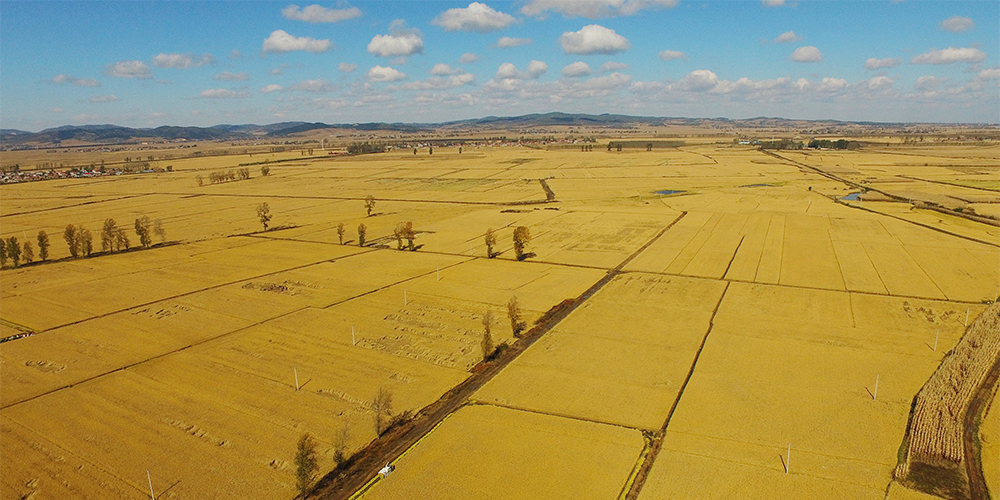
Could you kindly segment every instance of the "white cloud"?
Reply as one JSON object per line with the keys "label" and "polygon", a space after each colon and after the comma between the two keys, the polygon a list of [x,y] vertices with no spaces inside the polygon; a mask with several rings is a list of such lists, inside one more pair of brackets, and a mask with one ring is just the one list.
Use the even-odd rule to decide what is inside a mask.
{"label": "white cloud", "polygon": [[114,95],[101,95],[99,96],[93,96],[88,99],[89,102],[94,103],[107,103],[119,101],[118,97]]}
{"label": "white cloud", "polygon": [[316,54],[328,51],[331,47],[331,42],[328,40],[319,40],[308,37],[296,37],[282,30],[275,30],[270,35],[263,43],[262,50],[265,53],[284,53],[294,51],[308,51]]}
{"label": "white cloud", "polygon": [[474,2],[465,8],[456,8],[448,9],[432,20],[431,24],[436,25],[447,31],[471,31],[484,33],[505,28],[517,22],[516,18],[508,14],[495,10],[483,3]]}
{"label": "white cloud", "polygon": [[671,89],[696,92],[701,92],[710,90],[716,87],[719,82],[718,76],[713,72],[709,70],[695,70],[685,76],[676,84]]}
{"label": "white cloud", "polygon": [[884,59],[868,58],[865,63],[864,66],[866,69],[873,70],[881,68],[889,68],[894,67],[900,64],[901,60],[897,58],[882,58]]}
{"label": "white cloud", "polygon": [[52,78],[50,82],[57,84],[71,84],[76,86],[91,87],[99,87],[100,83],[96,80],[92,79],[83,79],[68,75],[60,74]]}
{"label": "white cloud", "polygon": [[[475,79],[474,75],[467,73],[463,73],[451,76],[446,78],[442,77],[433,77],[425,80],[414,82],[408,82],[398,87],[401,90],[441,90],[449,88],[460,87],[464,85],[471,84]],[[393,90],[391,86],[388,90]]]}
{"label": "white cloud", "polygon": [[981,62],[986,58],[986,54],[978,49],[973,47],[963,48],[949,47],[948,49],[936,50],[932,50],[914,57],[910,62],[914,64],[946,64],[959,62],[974,63]]}
{"label": "white cloud", "polygon": [[809,63],[822,61],[822,55],[819,49],[813,46],[805,46],[797,49],[791,54],[791,60],[798,62]]}
{"label": "white cloud", "polygon": [[241,51],[234,49],[230,52],[230,53],[228,57],[230,60],[238,60],[243,58],[243,55]]}
{"label": "white cloud", "polygon": [[499,39],[497,43],[497,48],[508,48],[529,44],[533,41],[529,38],[513,38],[505,36]]}
{"label": "white cloud", "polygon": [[591,74],[591,68],[586,63],[578,61],[570,64],[566,66],[562,69],[562,74],[567,77],[577,77],[586,76]]}
{"label": "white cloud", "polygon": [[785,0],[761,0],[763,6],[768,7],[777,7],[782,6],[785,4]]}
{"label": "white cloud", "polygon": [[546,63],[536,60],[532,60],[528,65],[525,72],[518,71],[513,63],[502,63],[495,76],[495,80],[509,80],[514,79],[518,80],[525,79],[537,79],[549,69]]}
{"label": "white cloud", "polygon": [[677,5],[678,0],[532,0],[521,9],[522,13],[529,16],[542,16],[549,11],[557,12],[566,17],[574,17],[578,16],[593,19],[605,17],[626,16],[634,15],[643,9],[652,9],[671,8]]}
{"label": "white cloud", "polygon": [[774,39],[772,43],[788,43],[800,41],[803,38],[793,32],[795,31],[788,31],[783,33]]}
{"label": "white cloud", "polygon": [[627,64],[613,61],[608,61],[601,66],[600,71],[603,73],[616,71],[626,69],[629,67]]}
{"label": "white cloud", "polygon": [[361,11],[356,7],[351,7],[340,9],[329,9],[316,5],[310,5],[300,10],[298,6],[293,4],[286,7],[281,11],[283,17],[287,19],[302,21],[312,23],[334,23],[362,16]]}
{"label": "white cloud", "polygon": [[419,34],[411,32],[407,33],[380,35],[376,35],[367,46],[367,51],[375,55],[383,57],[408,56],[423,52],[423,42]]}
{"label": "white cloud", "polygon": [[628,40],[611,29],[593,23],[576,32],[566,32],[561,35],[559,40],[565,53],[586,55],[591,54],[604,54],[608,55],[623,52],[629,49],[631,45]]}
{"label": "white cloud", "polygon": [[342,62],[338,64],[338,70],[345,73],[350,73],[354,71],[358,68],[357,64]]}
{"label": "white cloud", "polygon": [[449,64],[440,63],[434,65],[430,71],[430,75],[442,76],[453,75],[458,74],[463,72],[460,68],[452,68]]}
{"label": "white cloud", "polygon": [[462,64],[470,64],[479,60],[479,56],[473,53],[464,53],[459,58],[458,62]]}
{"label": "white cloud", "polygon": [[973,29],[975,25],[974,21],[970,18],[955,15],[939,23],[941,28],[950,32],[957,33],[967,31]]}
{"label": "white cloud", "polygon": [[547,64],[543,62],[535,60],[529,62],[527,69],[527,78],[532,79],[537,79],[548,70]]}
{"label": "white cloud", "polygon": [[121,78],[152,79],[152,75],[149,67],[144,62],[135,60],[121,61],[107,66],[104,72],[110,76]]}
{"label": "white cloud", "polygon": [[287,87],[287,90],[292,90],[317,93],[331,92],[336,88],[328,81],[321,79],[312,79],[310,80],[306,80]]}
{"label": "white cloud", "polygon": [[204,54],[196,59],[193,55],[188,53],[184,54],[174,53],[170,54],[160,53],[153,58],[152,62],[154,67],[163,68],[171,68],[182,69],[192,67],[198,67],[207,64],[214,63],[215,59],[211,54]]}
{"label": "white cloud", "polygon": [[810,88],[816,92],[827,93],[833,93],[838,92],[848,87],[848,82],[844,79],[828,77],[824,77],[819,84],[814,85],[810,83]]}
{"label": "white cloud", "polygon": [[246,72],[232,73],[228,71],[224,71],[216,75],[212,78],[216,80],[233,81],[245,81],[249,80],[249,76]]}
{"label": "white cloud", "polygon": [[222,99],[245,98],[249,97],[249,93],[244,91],[236,91],[218,88],[219,89],[210,89],[200,92],[199,96],[203,98]]}
{"label": "white cloud", "polygon": [[980,80],[986,81],[995,80],[1000,80],[1000,66],[981,70],[978,74],[976,78]]}
{"label": "white cloud", "polygon": [[866,81],[865,84],[869,90],[881,90],[886,89],[890,87],[894,84],[893,80],[885,76],[876,76]]}
{"label": "white cloud", "polygon": [[937,88],[944,80],[933,76],[926,75],[928,76],[922,76],[918,78],[915,83],[914,88],[918,90],[933,90]]}
{"label": "white cloud", "polygon": [[375,82],[392,82],[401,80],[407,78],[405,74],[393,68],[376,65],[369,70],[367,74],[368,79]]}
{"label": "white cloud", "polygon": [[777,90],[787,88],[791,82],[790,77],[784,77],[776,79],[760,80],[754,80],[743,77],[734,82],[726,80],[720,80],[716,86],[710,89],[711,93],[722,94],[738,93],[747,94],[758,93],[766,91]]}
{"label": "white cloud", "polygon": [[283,86],[276,84],[270,84],[265,86],[260,89],[260,92],[265,93],[269,93],[283,90]]}
{"label": "white cloud", "polygon": [[664,61],[669,61],[675,59],[687,58],[684,52],[669,50],[664,50],[658,53],[659,58]]}

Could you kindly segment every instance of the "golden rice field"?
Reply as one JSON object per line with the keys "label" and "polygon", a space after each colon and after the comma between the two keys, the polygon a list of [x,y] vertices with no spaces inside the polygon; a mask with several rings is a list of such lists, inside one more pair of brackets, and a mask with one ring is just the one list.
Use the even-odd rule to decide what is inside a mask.
{"label": "golden rice field", "polygon": [[[174,171],[0,186],[0,236],[31,240],[42,229],[51,239],[50,263],[0,270],[0,333],[38,332],[0,345],[0,498],[148,498],[147,470],[158,498],[294,498],[294,457],[297,438],[307,432],[319,443],[320,473],[331,471],[337,435],[349,428],[348,451],[359,450],[376,438],[371,399],[381,387],[391,390],[396,413],[429,405],[466,378],[481,358],[482,314],[492,311],[494,340],[513,342],[505,305],[516,295],[529,325],[563,300],[577,297],[623,263],[621,271],[395,462],[398,469],[363,492],[364,498],[618,498],[638,491],[638,498],[886,498],[930,498],[892,481],[913,398],[979,313],[1000,294],[1000,227],[888,200],[835,201],[858,190],[757,150],[705,143],[663,150],[612,152],[549,151],[515,147],[453,149],[297,160],[294,153],[254,154],[252,161],[274,158],[269,176],[199,187],[195,177],[250,161],[247,155],[170,160]],[[1000,155],[995,147],[938,146],[903,150],[779,152],[787,158],[899,196],[992,214],[1000,204],[1000,193],[982,189],[1000,177]],[[83,225],[96,235],[107,217],[128,231],[142,214],[163,221],[168,245],[72,260],[61,235],[66,224]],[[413,221],[418,252],[397,251],[391,231],[403,221]],[[517,262],[511,238],[517,225],[530,228],[530,260]],[[996,472],[998,432],[983,425],[983,461]],[[267,201],[273,230],[263,232],[254,209]],[[485,230],[496,231],[498,258],[486,259]],[[558,201],[547,204],[539,180],[546,177]],[[358,247],[358,225],[364,223],[370,245]],[[363,198],[377,198],[371,217],[365,213]],[[656,455],[647,453],[655,436],[661,444]],[[995,403],[983,421],[996,423]],[[989,488],[1000,487],[988,468]],[[336,228],[346,226],[342,245]]]}

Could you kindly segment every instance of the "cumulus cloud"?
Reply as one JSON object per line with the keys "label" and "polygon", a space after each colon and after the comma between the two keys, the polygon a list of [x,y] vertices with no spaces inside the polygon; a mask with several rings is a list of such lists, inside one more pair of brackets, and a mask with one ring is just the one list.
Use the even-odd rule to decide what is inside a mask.
{"label": "cumulus cloud", "polygon": [[788,31],[783,33],[777,37],[771,42],[775,43],[788,43],[800,41],[803,39],[793,31]]}
{"label": "cumulus cloud", "polygon": [[785,0],[761,0],[762,5],[766,7],[777,7],[782,6],[785,4]]}
{"label": "cumulus cloud", "polygon": [[516,23],[517,19],[510,15],[493,9],[484,3],[474,2],[465,8],[453,8],[445,11],[432,20],[431,24],[436,25],[447,31],[461,31],[485,33],[502,29]]}
{"label": "cumulus cloud", "polygon": [[197,56],[187,53],[183,54],[177,53],[165,54],[167,53],[160,53],[153,58],[152,62],[154,67],[163,68],[171,68],[182,69],[192,67],[198,67],[207,64],[214,63],[215,59],[211,54],[205,54],[201,56]]}
{"label": "cumulus cloud", "polygon": [[603,73],[616,71],[626,69],[629,67],[627,64],[613,61],[608,61],[601,66],[600,71]]}
{"label": "cumulus cloud", "polygon": [[824,93],[834,93],[845,89],[848,87],[848,83],[845,79],[829,77],[825,77],[817,84],[810,83],[809,88],[817,92]]}
{"label": "cumulus cloud", "polygon": [[914,57],[910,62],[914,64],[947,64],[959,62],[976,63],[983,61],[986,57],[985,53],[974,47],[963,48],[949,47],[948,49],[936,50],[932,50]]}
{"label": "cumulus cloud", "polygon": [[234,73],[228,71],[224,71],[216,75],[212,78],[216,80],[231,81],[245,81],[249,80],[249,74],[244,72]]}
{"label": "cumulus cloud", "polygon": [[287,87],[287,90],[293,90],[307,92],[318,93],[331,92],[336,88],[328,81],[321,79],[312,79],[310,80],[306,80]]}
{"label": "cumulus cloud", "polygon": [[355,64],[342,62],[338,64],[337,69],[342,72],[346,73],[350,73],[356,70],[359,67]]}
{"label": "cumulus cloud", "polygon": [[894,84],[893,80],[885,76],[876,76],[864,82],[866,86],[869,90],[881,90],[886,89],[890,87]]}
{"label": "cumulus cloud", "polygon": [[713,72],[709,70],[695,70],[681,78],[682,79],[670,88],[674,89],[695,92],[702,92],[710,90],[716,87],[719,82],[718,76]]}
{"label": "cumulus cloud", "polygon": [[269,93],[283,90],[283,86],[276,84],[270,84],[265,86],[260,89],[260,92],[265,93]]}
{"label": "cumulus cloud", "polygon": [[523,79],[536,79],[546,72],[548,68],[547,64],[541,61],[533,60],[528,65],[526,71],[522,72],[518,70],[512,63],[503,63],[499,68],[494,78],[498,80]]}
{"label": "cumulus cloud", "polygon": [[873,70],[881,68],[889,68],[894,67],[900,64],[901,60],[897,58],[885,58],[881,59],[873,58],[868,58],[864,64],[865,69]]}
{"label": "cumulus cloud", "polygon": [[409,56],[418,53],[422,53],[424,48],[422,39],[419,33],[413,32],[401,32],[397,34],[376,35],[367,46],[368,52],[381,57]]}
{"label": "cumulus cloud", "polygon": [[144,62],[135,60],[129,60],[127,61],[121,61],[107,66],[105,72],[107,75],[119,78],[151,79],[152,75],[149,67]]}
{"label": "cumulus cloud", "polygon": [[284,53],[294,51],[305,51],[317,54],[328,51],[331,47],[331,42],[328,40],[319,40],[308,37],[296,37],[282,30],[275,30],[270,35],[263,43],[262,50],[265,53]]}
{"label": "cumulus cloud", "polygon": [[664,50],[658,53],[659,58],[664,61],[669,61],[675,59],[687,58],[684,52],[669,50]]}
{"label": "cumulus cloud", "polygon": [[464,53],[459,58],[458,62],[462,64],[470,64],[479,60],[479,56],[473,53]]}
{"label": "cumulus cloud", "polygon": [[973,29],[975,25],[974,21],[970,18],[955,15],[941,22],[940,24],[940,28],[950,32],[957,33],[967,31]]}
{"label": "cumulus cloud", "polygon": [[980,80],[988,81],[995,80],[1000,80],[1000,66],[981,70],[978,74],[976,78]]}
{"label": "cumulus cloud", "polygon": [[497,48],[508,48],[529,44],[533,41],[529,38],[513,38],[504,36],[500,38],[497,43]]}
{"label": "cumulus cloud", "polygon": [[452,68],[449,64],[440,63],[434,65],[430,71],[430,75],[441,76],[454,75],[462,72],[461,68]]}
{"label": "cumulus cloud", "polygon": [[550,11],[559,13],[566,17],[583,17],[594,19],[605,17],[628,16],[634,15],[642,10],[651,9],[671,8],[677,5],[678,0],[575,0],[571,1],[563,0],[532,0],[522,7],[521,12],[526,15],[536,17],[545,15]]}
{"label": "cumulus cloud", "polygon": [[583,27],[580,31],[573,32],[565,32],[558,38],[565,53],[585,55],[592,54],[602,54],[609,55],[627,51],[631,46],[628,40],[611,29],[594,24]]}
{"label": "cumulus cloud", "polygon": [[334,23],[362,16],[362,12],[357,7],[349,7],[341,9],[329,9],[316,5],[311,5],[301,9],[296,5],[292,4],[282,9],[281,13],[284,18],[312,23]]}
{"label": "cumulus cloud", "polygon": [[915,83],[914,88],[918,90],[933,90],[937,88],[943,81],[943,79],[928,75],[917,78]]}
{"label": "cumulus cloud", "polygon": [[369,69],[367,75],[368,79],[375,82],[392,82],[401,80],[407,78],[405,74],[391,67],[384,67],[377,65]]}
{"label": "cumulus cloud", "polygon": [[809,63],[822,61],[822,55],[819,49],[813,46],[805,46],[797,49],[791,54],[791,60],[798,62]]}
{"label": "cumulus cloud", "polygon": [[200,92],[199,96],[203,98],[220,99],[224,99],[245,98],[249,97],[249,93],[244,91],[236,91],[218,88],[219,89],[210,89]]}
{"label": "cumulus cloud", "polygon": [[579,77],[586,76],[591,74],[591,68],[586,63],[578,61],[565,66],[562,70],[562,74],[567,77]]}
{"label": "cumulus cloud", "polygon": [[89,102],[94,103],[107,103],[119,101],[118,97],[114,95],[100,95],[98,96],[93,96],[88,99]]}
{"label": "cumulus cloud", "polygon": [[399,89],[400,90],[440,90],[457,87],[469,84],[475,81],[474,75],[467,73],[462,73],[446,77],[433,77],[425,80],[405,83],[397,88],[389,87],[389,90]]}
{"label": "cumulus cloud", "polygon": [[96,80],[92,79],[83,79],[68,75],[60,74],[52,78],[50,82],[57,84],[71,84],[76,86],[91,87],[99,87],[100,83]]}

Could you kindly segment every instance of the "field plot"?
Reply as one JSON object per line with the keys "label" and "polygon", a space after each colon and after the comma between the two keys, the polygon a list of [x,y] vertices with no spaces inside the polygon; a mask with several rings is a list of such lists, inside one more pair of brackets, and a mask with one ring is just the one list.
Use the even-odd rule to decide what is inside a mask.
{"label": "field plot", "polygon": [[731,283],[695,371],[667,431],[661,453],[642,492],[641,498],[688,497],[696,491],[712,491],[711,497],[780,497],[788,495],[882,498],[892,476],[912,397],[963,332],[965,306],[946,302],[863,296],[841,292],[797,290],[778,286]]}
{"label": "field plot", "polygon": [[432,498],[449,499],[501,497],[515,499],[554,498],[617,498],[643,447],[642,434],[635,430],[489,406],[472,405],[462,408],[442,423],[426,440],[396,461],[396,471],[370,489],[363,498],[380,499]]}
{"label": "field plot", "polygon": [[551,414],[648,430],[658,429],[663,423],[705,334],[712,311],[725,286],[717,282],[629,273],[618,277],[474,396],[479,401]]}

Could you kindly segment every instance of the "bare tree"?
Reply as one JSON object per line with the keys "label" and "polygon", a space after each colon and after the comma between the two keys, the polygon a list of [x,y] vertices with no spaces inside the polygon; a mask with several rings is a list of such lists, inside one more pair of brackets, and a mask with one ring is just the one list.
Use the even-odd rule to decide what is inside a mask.
{"label": "bare tree", "polygon": [[153,223],[153,233],[160,239],[160,243],[165,243],[166,233],[163,227],[161,219],[156,219]]}
{"label": "bare tree", "polygon": [[530,240],[530,233],[528,227],[524,226],[519,226],[514,230],[513,237],[513,242],[517,260],[523,260],[528,257],[524,251],[526,246]]}
{"label": "bare tree", "polygon": [[482,358],[485,363],[493,354],[496,348],[494,341],[491,335],[491,327],[493,320],[493,315],[492,311],[486,311],[482,318],[482,322],[484,329],[483,337],[481,342]]}
{"label": "bare tree", "polygon": [[106,219],[102,228],[101,237],[101,248],[103,252],[110,252],[113,250],[114,242],[117,231],[116,221],[111,218]]}
{"label": "bare tree", "polygon": [[494,248],[496,244],[496,236],[492,228],[488,228],[485,235],[485,243],[487,250],[487,254],[488,258],[493,258],[497,255],[494,252]]}
{"label": "bare tree", "polygon": [[526,328],[526,323],[521,320],[521,310],[516,296],[512,296],[507,305],[508,316],[514,337],[520,337],[521,332]]}
{"label": "bare tree", "polygon": [[339,223],[337,227],[337,232],[339,239],[340,244],[343,245],[344,243],[345,226],[344,223]]}
{"label": "bare tree", "polygon": [[114,241],[115,251],[128,250],[130,247],[130,241],[127,234],[123,228],[117,228],[114,234]]}
{"label": "bare tree", "polygon": [[136,234],[138,235],[141,246],[148,248],[151,244],[151,229],[150,231],[151,222],[148,216],[144,215],[142,217],[135,219],[135,223],[134,226]]}
{"label": "bare tree", "polygon": [[21,251],[21,247],[16,237],[12,236],[6,241],[7,253],[8,257],[12,260],[15,268],[19,267],[20,263]]}
{"label": "bare tree", "polygon": [[363,247],[365,244],[366,228],[365,224],[361,223],[358,227],[359,242],[358,244]]}
{"label": "bare tree", "polygon": [[342,464],[347,460],[347,453],[350,435],[350,429],[349,422],[345,420],[341,429],[334,441],[334,459],[335,465],[339,467]]}
{"label": "bare tree", "polygon": [[264,202],[257,207],[256,211],[259,219],[263,226],[263,229],[266,233],[268,226],[268,222],[273,218],[270,214],[269,206],[267,202]]}
{"label": "bare tree", "polygon": [[262,176],[268,176],[270,171],[269,166],[265,165],[261,167],[261,172]]}
{"label": "bare tree", "polygon": [[411,221],[407,221],[404,225],[403,230],[403,238],[407,240],[407,244],[408,250],[412,251],[416,251],[417,247],[415,246],[414,241],[416,237],[416,233],[413,227],[413,223]]}
{"label": "bare tree", "polygon": [[6,242],[0,239],[0,267],[6,266],[8,258]]}
{"label": "bare tree", "polygon": [[204,182],[204,179],[202,175],[198,174],[195,178],[198,186],[200,187],[203,186]]}
{"label": "bare tree", "polygon": [[295,458],[296,472],[296,486],[299,491],[302,498],[305,498],[314,480],[318,466],[316,454],[316,443],[307,432],[301,436],[298,442],[297,451]]}
{"label": "bare tree", "polygon": [[77,239],[77,250],[80,255],[88,257],[93,253],[93,240],[92,233],[81,225],[77,229],[78,238]]}
{"label": "bare tree", "polygon": [[37,242],[39,249],[39,256],[42,261],[47,260],[49,255],[48,250],[50,245],[48,236],[45,231],[39,231],[37,237]]}
{"label": "bare tree", "polygon": [[63,236],[68,246],[70,254],[73,258],[77,258],[79,255],[79,246],[78,242],[79,236],[76,226],[69,224],[64,231]]}
{"label": "bare tree", "polygon": [[405,225],[402,221],[395,226],[393,230],[393,235],[396,240],[397,244],[397,250],[402,250],[403,233],[405,229],[404,227]]}
{"label": "bare tree", "polygon": [[386,429],[386,424],[392,413],[392,393],[382,385],[379,389],[372,402],[372,409],[375,413],[374,418],[375,428],[377,436],[381,436]]}
{"label": "bare tree", "polygon": [[22,246],[22,251],[24,260],[26,264],[30,264],[34,259],[34,251],[30,241],[25,241]]}
{"label": "bare tree", "polygon": [[370,217],[375,206],[376,201],[373,195],[368,195],[365,199],[365,206],[368,216]]}

